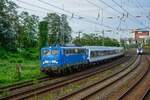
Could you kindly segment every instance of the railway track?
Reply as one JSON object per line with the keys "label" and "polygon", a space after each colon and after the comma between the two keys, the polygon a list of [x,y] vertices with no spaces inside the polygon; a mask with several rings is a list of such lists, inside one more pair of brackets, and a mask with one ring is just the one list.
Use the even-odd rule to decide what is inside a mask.
{"label": "railway track", "polygon": [[[126,91],[118,98],[121,100],[127,100],[131,99],[138,100],[143,100],[146,96],[147,95],[150,88],[150,82],[149,84],[150,80],[149,78],[150,74],[150,64],[149,62],[149,66],[148,66],[146,71],[140,79],[135,81],[135,82],[132,87],[131,87]],[[147,61],[150,62],[150,57],[147,56]]]}
{"label": "railway track", "polygon": [[143,100],[150,100],[150,88],[147,89],[149,89],[147,93],[143,96]]}
{"label": "railway track", "polygon": [[[147,95],[150,95],[149,93],[150,91],[150,86],[145,92],[141,98],[142,98],[142,100],[149,100],[150,99],[149,96]],[[148,99],[148,98],[149,98],[149,99]]]}
{"label": "railway track", "polygon": [[[118,64],[113,62],[113,63],[106,64],[100,67],[98,67],[85,71],[81,73],[78,73],[69,77],[67,77],[61,80],[53,82],[53,83],[38,84],[38,86],[34,87],[35,86],[30,87],[30,86],[27,88],[25,88],[22,90],[19,89],[18,91],[14,90],[16,91],[11,91],[11,94],[7,96],[1,97],[0,98],[1,99],[12,99],[14,98],[15,100],[20,99],[24,99],[24,98],[32,96],[36,94],[42,93],[46,91],[47,91],[63,86],[71,83],[72,82],[78,81],[84,78],[90,77],[91,76],[99,72],[107,70],[113,67],[111,65],[113,64],[114,66],[118,65]],[[118,60],[119,63],[120,64],[123,63],[125,59],[128,60],[129,60],[129,57],[127,57],[125,58],[120,59],[122,60]],[[110,66],[112,67],[107,67]]]}
{"label": "railway track", "polygon": [[[34,84],[34,80],[27,80],[29,81],[25,81],[16,83],[9,85],[0,87],[0,94],[7,90],[10,90],[8,91],[13,90],[14,90],[19,88],[27,86],[32,85]],[[36,81],[41,82],[47,81],[53,79],[48,76],[43,76],[45,77],[37,78]]]}
{"label": "railway track", "polygon": [[[119,72],[114,74],[114,75],[107,78],[103,80],[98,81],[90,85],[78,90],[63,96],[57,99],[62,100],[82,100],[80,99],[84,100],[84,99],[86,100],[90,98],[92,96],[96,94],[100,91],[106,88],[110,85],[114,83],[122,78],[126,76],[131,72],[135,70],[139,65],[141,60],[141,58],[140,56],[133,65],[131,65],[131,64],[127,66],[132,66],[132,69],[131,67],[130,67],[126,69],[124,69]],[[92,100],[96,100],[95,98]],[[97,99],[99,100],[99,98]]]}

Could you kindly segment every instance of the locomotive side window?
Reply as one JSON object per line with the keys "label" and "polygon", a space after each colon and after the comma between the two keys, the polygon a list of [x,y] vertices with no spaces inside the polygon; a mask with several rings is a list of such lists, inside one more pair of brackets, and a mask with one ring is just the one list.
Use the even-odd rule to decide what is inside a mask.
{"label": "locomotive side window", "polygon": [[78,54],[85,54],[86,50],[85,52],[85,49],[79,49],[78,52]]}
{"label": "locomotive side window", "polygon": [[58,55],[58,50],[52,50],[51,54],[54,55]]}
{"label": "locomotive side window", "polygon": [[85,53],[85,49],[65,49],[64,52],[64,54],[68,55],[75,54],[84,54]]}

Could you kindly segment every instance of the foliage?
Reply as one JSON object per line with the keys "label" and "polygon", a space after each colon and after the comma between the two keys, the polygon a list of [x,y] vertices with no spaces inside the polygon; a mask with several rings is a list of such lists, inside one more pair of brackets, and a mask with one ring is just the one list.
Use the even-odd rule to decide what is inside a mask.
{"label": "foliage", "polygon": [[28,12],[22,12],[19,17],[20,18],[19,22],[20,20],[20,24],[18,34],[17,36],[19,47],[28,48],[32,47],[36,47],[37,45],[38,39],[37,41],[38,37],[38,26],[39,20],[38,16],[33,15],[29,15]]}
{"label": "foliage", "polygon": [[39,34],[40,32],[39,37],[39,41],[40,45],[39,43],[40,46],[39,47],[41,48],[48,45],[48,22],[46,21],[42,21],[41,23],[40,21],[39,28]]}
{"label": "foliage", "polygon": [[0,58],[3,59],[8,59],[7,51],[3,48],[0,48]]}
{"label": "foliage", "polygon": [[0,5],[0,45],[4,47],[6,49],[10,50],[14,50],[16,48],[15,45],[15,39],[16,33],[18,29],[17,24],[18,26],[18,19],[17,12],[16,10],[17,6],[14,2],[7,0],[1,0]]}
{"label": "foliage", "polygon": [[71,36],[71,28],[68,23],[67,20],[67,16],[63,14],[64,15],[59,16],[58,14],[54,13],[50,13],[43,19],[48,22],[48,30],[49,28],[48,32],[49,30],[48,35],[48,43],[51,44],[63,44],[69,42],[69,40]]}
{"label": "foliage", "polygon": [[69,42],[71,38],[71,32],[72,30],[67,21],[67,16],[64,14],[62,14],[61,17],[61,43],[64,44]]}
{"label": "foliage", "polygon": [[[67,16],[63,14],[61,15],[59,15],[55,13],[49,13],[44,19],[44,21],[48,22],[48,29],[44,29],[42,30],[39,28],[39,17],[34,15],[31,15],[27,12],[22,11],[19,15],[16,10],[18,7],[13,1],[9,0],[1,0],[0,5],[0,47],[2,47],[8,50],[15,51],[20,51],[29,48],[46,46],[43,43],[47,41],[48,38],[48,44],[64,44],[70,41],[71,35],[71,28],[68,23],[67,20]],[[39,34],[39,31],[44,31],[48,31],[48,35],[44,35],[47,36],[43,38],[44,34],[40,32],[42,34]],[[45,41],[43,40],[46,39]]]}
{"label": "foliage", "polygon": [[[16,65],[19,63],[17,62],[21,59],[16,60],[12,58],[9,60],[14,62],[10,62],[5,60],[0,59],[0,62],[4,62],[2,63],[0,63],[0,85],[4,85],[16,82],[18,81],[16,70]],[[39,65],[38,60],[33,61],[35,62],[29,60],[25,60],[21,63],[22,65],[21,72],[21,76],[20,81],[34,79],[40,76],[43,76],[43,74],[41,74]]]}
{"label": "foliage", "polygon": [[29,48],[27,49],[22,51],[21,54],[23,58],[30,60],[35,60],[33,59],[38,60],[39,56],[39,53],[38,48],[33,49],[32,47],[31,49]]}
{"label": "foliage", "polygon": [[[38,52],[38,48],[36,49],[31,48],[31,49],[29,48],[25,50],[24,50],[21,52],[15,52],[13,53],[9,51],[9,52],[2,48],[0,48],[0,85],[6,84],[13,83],[18,81],[17,72],[17,67],[16,69],[17,64],[21,64],[22,65],[21,70],[21,74],[20,81],[32,79],[37,78],[35,77],[43,76],[43,74],[41,74],[39,64],[40,66],[38,58],[39,53]],[[6,56],[3,56],[4,55]]]}
{"label": "foliage", "polygon": [[84,33],[82,37],[82,38],[77,37],[73,42],[74,44],[79,45],[91,45],[89,46],[93,45],[97,45],[97,46],[105,44],[103,45],[108,46],[119,46],[119,42],[117,40],[108,38],[100,37],[96,37],[92,34],[86,34]]}
{"label": "foliage", "polygon": [[150,48],[150,40],[149,38],[146,42],[147,43],[143,46],[146,48]]}
{"label": "foliage", "polygon": [[60,38],[59,37],[61,32],[60,27],[61,22],[60,21],[60,16],[55,13],[50,13],[46,16],[48,17],[43,18],[46,19],[44,20],[48,22],[48,27],[49,31],[48,36],[48,43],[51,44],[55,44],[60,43]]}

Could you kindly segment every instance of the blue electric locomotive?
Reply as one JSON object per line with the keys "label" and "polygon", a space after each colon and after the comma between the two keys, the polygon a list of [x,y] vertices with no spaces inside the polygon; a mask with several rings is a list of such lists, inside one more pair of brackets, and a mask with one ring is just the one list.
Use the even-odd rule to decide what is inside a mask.
{"label": "blue electric locomotive", "polygon": [[86,63],[87,61],[86,49],[82,47],[71,47],[55,46],[49,46],[51,47],[42,48],[41,51],[41,70],[44,72],[58,71],[58,72],[63,70],[64,68],[76,65],[78,65]]}

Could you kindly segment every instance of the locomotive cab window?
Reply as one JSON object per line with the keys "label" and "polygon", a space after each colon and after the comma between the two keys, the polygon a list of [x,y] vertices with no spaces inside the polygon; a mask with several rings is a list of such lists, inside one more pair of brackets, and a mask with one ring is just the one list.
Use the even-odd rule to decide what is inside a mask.
{"label": "locomotive cab window", "polygon": [[45,55],[50,55],[51,53],[51,51],[47,49],[43,50],[42,54]]}

